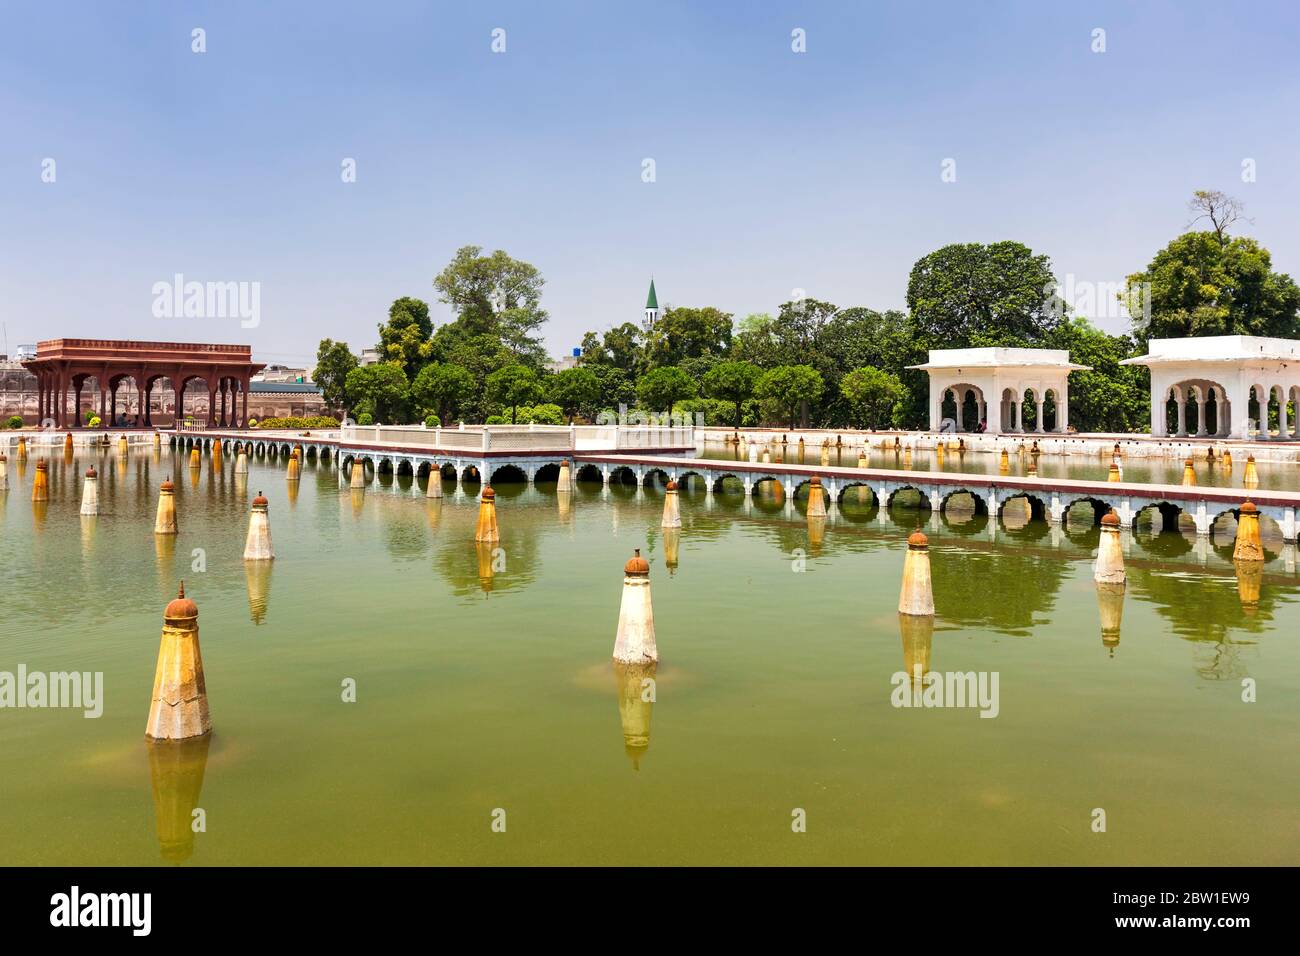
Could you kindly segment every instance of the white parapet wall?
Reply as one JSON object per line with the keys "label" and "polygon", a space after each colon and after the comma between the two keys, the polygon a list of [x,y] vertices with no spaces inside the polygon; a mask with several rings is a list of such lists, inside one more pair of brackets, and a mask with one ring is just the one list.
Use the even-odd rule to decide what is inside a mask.
{"label": "white parapet wall", "polygon": [[[1300,462],[1300,443],[1281,443],[1277,441],[1154,437],[1148,435],[1113,433],[1060,434],[1056,433],[943,433],[907,431],[859,431],[847,429],[781,429],[741,428],[738,439],[745,444],[752,441],[761,446],[796,447],[801,437],[804,441],[809,457],[824,445],[852,449],[891,450],[896,447],[922,451],[932,450],[940,444],[952,449],[960,441],[970,451],[992,453],[1036,445],[1042,454],[1110,457],[1118,444],[1121,457],[1202,460],[1213,450],[1215,457],[1230,449],[1236,458],[1252,455],[1259,461],[1282,462]],[[718,445],[734,441],[737,433],[733,428],[696,428],[697,442]]]}

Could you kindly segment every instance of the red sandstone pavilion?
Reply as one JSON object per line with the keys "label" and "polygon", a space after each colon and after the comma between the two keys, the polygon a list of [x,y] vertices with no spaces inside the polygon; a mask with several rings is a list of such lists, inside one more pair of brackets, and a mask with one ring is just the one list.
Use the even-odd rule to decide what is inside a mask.
{"label": "red sandstone pavilion", "polygon": [[[38,379],[40,421],[53,420],[56,427],[69,428],[81,425],[82,390],[92,378],[98,391],[98,415],[106,428],[116,419],[117,390],[129,378],[140,392],[138,427],[152,427],[150,394],[161,379],[166,379],[174,395],[175,420],[185,418],[184,399],[187,384],[197,379],[206,385],[208,396],[207,424],[214,426],[247,427],[249,379],[266,366],[252,361],[251,346],[215,344],[78,339],[55,339],[37,343],[36,358],[21,363]],[[73,409],[66,408],[69,391],[73,396]]]}

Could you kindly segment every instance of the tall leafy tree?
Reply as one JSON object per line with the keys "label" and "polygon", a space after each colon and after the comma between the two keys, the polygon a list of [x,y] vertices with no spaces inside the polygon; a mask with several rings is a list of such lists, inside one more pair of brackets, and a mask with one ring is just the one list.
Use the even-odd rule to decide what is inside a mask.
{"label": "tall leafy tree", "polygon": [[704,376],[702,381],[704,393],[709,397],[735,403],[735,417],[734,424],[737,432],[741,422],[743,403],[752,398],[762,373],[761,369],[749,362],[741,361],[726,361],[716,365]]}
{"label": "tall leafy tree", "polygon": [[1071,372],[1069,378],[1069,417],[1071,424],[1081,431],[1124,432],[1146,431],[1149,426],[1149,370],[1142,366],[1121,366],[1119,361],[1137,354],[1135,343],[1127,336],[1110,335],[1080,316],[1061,324],[1048,347],[1068,350],[1071,360],[1077,364],[1091,366],[1090,370]]}
{"label": "tall leafy tree", "polygon": [[893,423],[895,409],[902,401],[905,395],[905,388],[897,376],[866,365],[852,371],[842,377],[839,387],[842,394],[856,414],[856,427],[876,429]]}
{"label": "tall leafy tree", "polygon": [[377,423],[401,423],[405,421],[409,395],[409,383],[403,369],[395,363],[382,362],[377,364],[355,368],[346,376],[345,389],[349,404],[358,414],[369,413]]}
{"label": "tall leafy tree", "polygon": [[419,372],[411,386],[411,394],[422,410],[435,412],[444,425],[454,420],[462,404],[472,399],[475,391],[475,383],[472,375],[460,366],[440,363],[430,363]]}
{"label": "tall leafy tree", "polygon": [[673,407],[678,401],[695,397],[697,393],[697,383],[680,369],[673,366],[663,366],[652,370],[644,375],[637,384],[637,395],[641,406],[652,413],[665,410],[671,413]]}
{"label": "tall leafy tree", "polygon": [[811,404],[820,398],[824,385],[822,377],[816,370],[807,365],[783,365],[767,371],[759,381],[756,391],[757,396],[774,402],[787,413],[791,428],[795,428],[800,414]]}
{"label": "tall leafy tree", "polygon": [[326,407],[333,409],[349,410],[345,386],[348,374],[360,364],[346,342],[337,342],[325,337],[319,342],[316,365],[313,373],[314,382],[321,388]]}
{"label": "tall leafy tree", "polygon": [[486,384],[489,400],[511,409],[511,422],[516,423],[519,406],[531,404],[541,398],[542,390],[538,376],[531,368],[516,364],[499,369],[488,376]]}
{"label": "tall leafy tree", "polygon": [[560,407],[571,423],[575,415],[588,413],[600,398],[601,384],[596,374],[589,368],[579,366],[558,372],[545,383],[549,400]]}
{"label": "tall leafy tree", "polygon": [[977,243],[947,245],[919,259],[910,272],[906,298],[915,335],[928,347],[1037,346],[1052,334],[1064,317],[1055,294],[1056,281],[1047,255],[1038,255],[1020,242],[1006,241],[985,245]]}
{"label": "tall leafy tree", "polygon": [[459,249],[451,262],[433,281],[441,301],[451,306],[457,313],[457,321],[468,335],[492,334],[499,337],[516,356],[535,366],[546,356],[537,332],[549,317],[540,303],[544,279],[536,266],[513,258],[501,249],[484,256],[480,246],[468,245]]}
{"label": "tall leafy tree", "polygon": [[390,307],[387,323],[379,324],[380,350],[385,360],[397,364],[409,378],[414,378],[420,368],[429,361],[432,349],[430,338],[433,330],[428,304],[421,300],[410,297],[402,297],[395,300]]}
{"label": "tall leafy tree", "polygon": [[1269,251],[1251,238],[1225,237],[1214,231],[1184,233],[1158,252],[1146,269],[1128,277],[1125,291],[1126,307],[1134,319],[1135,331],[1143,345],[1148,337],[1180,337],[1236,334],[1285,337],[1298,336],[1297,312],[1300,308],[1300,290],[1291,276],[1273,270]]}
{"label": "tall leafy tree", "polygon": [[646,347],[649,361],[656,365],[677,365],[686,359],[725,355],[730,347],[732,336],[732,315],[713,307],[693,308],[676,307],[667,310],[651,332]]}

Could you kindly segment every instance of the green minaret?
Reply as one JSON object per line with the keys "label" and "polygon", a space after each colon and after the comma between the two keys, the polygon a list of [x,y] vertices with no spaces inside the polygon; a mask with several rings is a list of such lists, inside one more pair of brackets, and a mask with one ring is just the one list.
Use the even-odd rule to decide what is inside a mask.
{"label": "green minaret", "polygon": [[646,331],[650,331],[656,324],[660,314],[653,277],[651,279],[645,310],[644,326]]}

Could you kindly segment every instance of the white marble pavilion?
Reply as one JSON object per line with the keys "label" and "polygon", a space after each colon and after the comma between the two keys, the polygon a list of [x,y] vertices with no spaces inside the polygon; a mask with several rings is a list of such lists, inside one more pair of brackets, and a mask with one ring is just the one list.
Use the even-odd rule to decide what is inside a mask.
{"label": "white marble pavilion", "polygon": [[[1300,341],[1280,338],[1233,335],[1170,339],[1150,339],[1147,355],[1125,360],[1120,364],[1148,366],[1151,374],[1151,432],[1153,436],[1196,436],[1287,441],[1300,440],[1300,423],[1288,417],[1287,402],[1294,402],[1300,410]],[[1270,409],[1279,426],[1275,434],[1269,429]]]}
{"label": "white marble pavilion", "polygon": [[1086,370],[1090,367],[1071,363],[1067,350],[988,347],[980,348],[929,350],[927,363],[910,367],[927,371],[930,381],[930,430],[935,431],[975,432],[982,421],[988,433],[1064,433],[1068,428],[1068,374],[1075,370]]}

